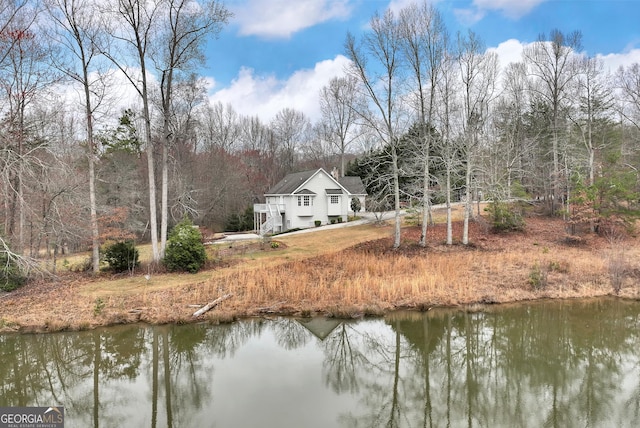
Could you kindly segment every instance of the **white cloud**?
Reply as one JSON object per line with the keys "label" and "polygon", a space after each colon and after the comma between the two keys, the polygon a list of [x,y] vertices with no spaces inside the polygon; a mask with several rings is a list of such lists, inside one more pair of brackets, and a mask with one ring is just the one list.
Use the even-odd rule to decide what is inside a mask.
{"label": "white cloud", "polygon": [[615,73],[620,66],[627,67],[634,63],[640,63],[640,49],[633,49],[623,53],[614,53],[603,55],[601,54],[595,55],[604,62],[604,70],[610,72]]}
{"label": "white cloud", "polygon": [[323,22],[334,19],[346,19],[350,14],[352,9],[347,0],[248,0],[247,3],[234,9],[235,19],[240,25],[240,35],[254,35],[272,38],[287,38],[296,32]]}
{"label": "white cloud", "polygon": [[[640,48],[635,48],[620,53],[598,54],[594,55],[599,59],[603,61],[605,72],[615,73],[620,66],[627,67],[634,63],[640,63]],[[525,47],[531,45],[528,43],[523,43],[515,39],[510,39],[501,43],[496,47],[492,47],[486,50],[495,52],[498,56],[501,69],[504,69],[509,63],[514,62],[522,61],[522,53]]]}
{"label": "white cloud", "polygon": [[342,75],[349,60],[342,55],[338,55],[334,59],[322,61],[316,64],[313,69],[298,70],[286,80],[279,80],[272,75],[266,76],[256,75],[254,70],[247,68],[242,68],[237,77],[228,88],[221,89],[209,96],[212,102],[220,101],[224,104],[231,104],[239,114],[251,116],[256,115],[266,122],[271,120],[277,112],[286,107],[293,108],[302,112],[313,121],[320,119],[319,96],[320,89],[328,83],[331,78]]}
{"label": "white cloud", "polygon": [[500,66],[503,70],[510,62],[518,62],[522,60],[522,54],[524,46],[521,42],[515,39],[510,39],[506,41],[501,43],[497,47],[493,47],[486,50],[495,52],[498,56],[500,62]]}

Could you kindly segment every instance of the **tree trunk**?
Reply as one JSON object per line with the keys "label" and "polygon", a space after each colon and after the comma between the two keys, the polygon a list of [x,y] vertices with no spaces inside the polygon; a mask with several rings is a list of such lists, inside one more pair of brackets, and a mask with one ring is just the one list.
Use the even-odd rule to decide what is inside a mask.
{"label": "tree trunk", "polygon": [[94,274],[99,273],[99,233],[97,215],[97,208],[95,188],[95,144],[93,134],[92,107],[88,71],[85,60],[83,50],[81,49],[83,65],[83,81],[85,100],[86,130],[87,134],[87,151],[89,166],[89,190],[90,212],[90,219],[92,243],[92,270]]}

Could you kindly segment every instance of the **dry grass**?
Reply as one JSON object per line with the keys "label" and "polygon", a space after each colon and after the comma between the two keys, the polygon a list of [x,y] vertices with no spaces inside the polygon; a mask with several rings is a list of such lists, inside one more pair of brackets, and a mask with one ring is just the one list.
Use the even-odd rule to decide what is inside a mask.
{"label": "dry grass", "polygon": [[[102,325],[140,321],[152,323],[191,322],[196,308],[224,294],[232,293],[233,297],[202,317],[212,322],[231,321],[238,317],[271,314],[358,316],[381,313],[398,308],[426,308],[434,306],[508,302],[532,299],[589,297],[613,294],[606,240],[593,236],[585,237],[578,246],[567,245],[563,237],[563,223],[558,220],[529,219],[526,233],[507,235],[492,235],[474,222],[471,232],[472,246],[444,246],[444,224],[429,228],[429,248],[416,246],[420,230],[416,227],[404,228],[403,244],[399,250],[391,250],[392,227],[368,225],[273,238],[281,244],[277,251],[258,251],[259,245],[238,250],[236,255],[228,255],[212,269],[195,275],[153,274],[148,282],[142,274],[104,280],[73,277],[58,283],[30,285],[1,298],[0,327],[6,330],[41,330],[82,329]],[[619,295],[638,298],[635,273],[640,271],[631,261],[640,260],[640,247],[635,239],[625,241],[626,264],[619,285]],[[461,237],[460,224],[454,224],[454,236]],[[534,280],[536,271],[545,279],[538,283]]]}

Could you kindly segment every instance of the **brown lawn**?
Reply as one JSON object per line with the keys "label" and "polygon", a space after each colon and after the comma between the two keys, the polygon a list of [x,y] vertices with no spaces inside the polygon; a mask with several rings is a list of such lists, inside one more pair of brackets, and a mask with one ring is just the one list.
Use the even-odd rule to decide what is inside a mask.
{"label": "brown lawn", "polygon": [[[151,278],[146,280],[144,266],[134,275],[89,277],[82,274],[63,274],[59,278],[34,282],[12,293],[0,295],[0,331],[50,331],[85,329],[103,325],[137,322],[158,323],[183,323],[196,321],[225,322],[242,317],[275,314],[306,316],[318,314],[343,317],[374,315],[401,308],[427,309],[433,306],[488,304],[547,298],[582,298],[612,294],[635,299],[640,295],[640,243],[637,238],[614,239],[591,234],[582,235],[579,239],[568,239],[563,220],[536,216],[528,218],[525,231],[507,234],[492,234],[483,222],[471,224],[471,246],[460,246],[462,223],[454,223],[454,246],[445,245],[445,224],[429,227],[427,248],[417,246],[421,230],[414,226],[403,227],[402,247],[392,250],[392,226],[367,225],[272,238],[279,248],[273,248],[269,242],[229,244],[212,248],[210,267],[196,275],[151,273]],[[191,316],[200,306],[229,293],[230,298],[198,319]]]}

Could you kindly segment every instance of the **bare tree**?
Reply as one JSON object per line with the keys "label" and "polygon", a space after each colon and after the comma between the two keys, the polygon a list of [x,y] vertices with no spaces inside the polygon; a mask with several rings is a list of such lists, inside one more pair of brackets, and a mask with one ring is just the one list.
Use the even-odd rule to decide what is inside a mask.
{"label": "bare tree", "polygon": [[354,131],[357,115],[354,107],[359,104],[357,87],[358,81],[354,76],[350,75],[343,77],[333,77],[328,84],[321,89],[320,94],[320,105],[322,113],[322,120],[324,124],[323,133],[333,146],[337,148],[340,155],[340,172],[341,176],[345,176],[345,153],[348,146],[357,138],[358,134]]}
{"label": "bare tree", "polygon": [[1,140],[2,164],[0,171],[3,175],[6,217],[4,230],[17,253],[22,253],[25,247],[25,226],[28,207],[25,201],[25,192],[29,182],[25,180],[25,176],[30,173],[30,165],[37,165],[39,161],[36,156],[38,151],[44,144],[34,133],[34,122],[30,119],[29,110],[46,87],[54,81],[55,75],[46,65],[47,50],[34,24],[39,10],[24,7],[14,13],[10,22],[5,26],[2,38],[10,45],[10,49],[6,52],[0,73],[0,97],[5,101],[2,136]]}
{"label": "bare tree", "polygon": [[157,33],[157,22],[161,2],[147,2],[143,0],[118,0],[114,9],[107,9],[103,14],[103,22],[117,44],[101,46],[101,50],[123,74],[138,94],[142,102],[143,140],[146,146],[148,183],[149,189],[149,228],[152,247],[153,262],[160,262],[161,254],[158,242],[156,187],[154,151],[152,136],[152,123],[150,99],[150,88],[147,61],[151,44]]}
{"label": "bare tree", "polygon": [[495,83],[498,71],[498,61],[496,52],[485,52],[484,46],[476,34],[470,31],[466,36],[458,35],[458,55],[457,60],[460,71],[463,101],[462,118],[463,139],[462,150],[464,154],[466,170],[465,175],[465,205],[462,244],[467,246],[469,242],[469,220],[472,212],[473,204],[471,189],[474,170],[474,153],[477,149],[479,134],[488,113],[488,105],[493,96]]}
{"label": "bare tree", "polygon": [[433,144],[435,111],[437,103],[437,84],[442,72],[442,65],[449,38],[444,22],[438,10],[425,2],[420,5],[412,4],[400,12],[400,20],[403,51],[413,76],[412,82],[415,86],[415,107],[418,114],[419,132],[419,145],[418,156],[422,171],[422,230],[419,244],[426,247],[426,238],[428,221],[430,212],[430,184],[431,180],[430,165],[430,154]]}
{"label": "bare tree", "polygon": [[622,66],[616,71],[616,86],[621,89],[622,100],[622,107],[620,110],[624,118],[628,121],[636,128],[640,131],[640,63],[635,63],[625,68]]}
{"label": "bare tree", "polygon": [[440,177],[442,187],[442,181],[444,181],[444,188],[446,211],[446,244],[451,246],[453,242],[452,231],[452,209],[451,200],[453,175],[459,163],[459,158],[456,137],[453,131],[453,119],[456,113],[459,109],[455,99],[455,95],[458,89],[459,80],[455,70],[454,58],[449,52],[445,52],[444,58],[442,64],[442,73],[438,83],[438,88],[439,98],[442,104],[441,108],[436,111],[441,125],[442,133],[440,152],[440,160],[444,169],[444,177]]}
{"label": "bare tree", "polygon": [[[392,11],[387,10],[383,16],[375,14],[370,22],[370,31],[364,34],[360,43],[356,43],[355,36],[348,34],[345,46],[348,58],[352,61],[348,72],[360,81],[366,96],[371,103],[375,114],[371,115],[366,111],[360,113],[361,118],[376,132],[381,140],[391,149],[391,171],[393,187],[395,217],[394,240],[393,248],[399,248],[401,241],[401,232],[399,176],[397,147],[399,140],[401,115],[399,85],[402,78],[401,49],[401,36],[397,22]],[[368,63],[370,59],[374,59],[372,63]]]}
{"label": "bare tree", "polygon": [[492,124],[497,134],[494,144],[489,146],[490,154],[488,161],[490,172],[489,192],[491,197],[511,199],[514,182],[517,178],[523,179],[525,171],[524,165],[532,154],[530,141],[526,138],[524,116],[528,108],[529,98],[528,85],[525,65],[521,62],[508,64],[503,74],[503,90],[492,115]]}
{"label": "bare tree", "polygon": [[208,104],[200,111],[201,132],[204,148],[210,148],[215,147],[230,152],[240,148],[239,143],[241,131],[239,115],[230,104],[225,105],[220,102],[217,102],[212,105]]}
{"label": "bare tree", "polygon": [[204,59],[202,51],[208,36],[217,36],[232,14],[217,0],[198,1],[194,0],[166,0],[166,8],[162,12],[157,42],[151,52],[154,64],[159,73],[161,101],[162,125],[162,177],[161,220],[159,258],[163,258],[166,245],[168,224],[168,160],[169,150],[172,138],[172,105],[175,80],[178,74],[190,71]]}
{"label": "bare tree", "polygon": [[[584,57],[579,61],[576,82],[577,95],[576,106],[570,114],[570,118],[580,133],[580,138],[587,153],[588,184],[593,186],[595,179],[595,152],[604,148],[607,142],[600,130],[610,115],[613,104],[612,88],[608,84],[602,60],[594,57]],[[600,140],[598,143],[598,135],[600,135]]]}
{"label": "bare tree", "polygon": [[[27,10],[34,5],[30,0],[3,0],[0,4],[0,66],[4,66],[9,54],[13,49],[18,40],[12,36],[12,31],[14,31],[11,27],[12,24],[23,15],[23,11]],[[37,14],[26,12],[30,14],[34,20]]]}
{"label": "bare tree", "polygon": [[95,162],[97,147],[94,136],[94,112],[104,97],[106,86],[103,74],[95,63],[99,60],[100,51],[97,47],[103,35],[93,3],[85,0],[47,0],[45,4],[49,13],[57,27],[53,35],[58,45],[62,47],[64,54],[60,56],[54,55],[52,59],[54,66],[60,70],[73,81],[81,85],[83,94],[82,104],[84,108],[86,147],[89,170],[89,187],[90,217],[92,244],[92,266],[94,274],[99,271],[99,236],[96,197],[95,174]]}
{"label": "bare tree", "polygon": [[557,202],[561,197],[560,187],[561,163],[560,155],[561,149],[560,145],[567,142],[562,140],[562,134],[561,123],[563,110],[569,95],[570,85],[575,76],[574,57],[573,53],[580,49],[582,34],[576,31],[567,35],[556,29],[551,31],[548,40],[544,34],[540,35],[537,42],[526,47],[523,52],[524,59],[529,69],[529,73],[534,79],[534,90],[537,96],[546,102],[550,109],[550,127],[552,143],[551,154],[552,158],[551,197],[551,211],[555,213]]}
{"label": "bare tree", "polygon": [[301,112],[291,108],[284,108],[278,112],[271,122],[270,127],[273,132],[275,140],[279,146],[277,151],[280,162],[280,175],[282,176],[292,172],[295,168],[297,157],[297,153],[310,136],[311,126],[309,119]]}

